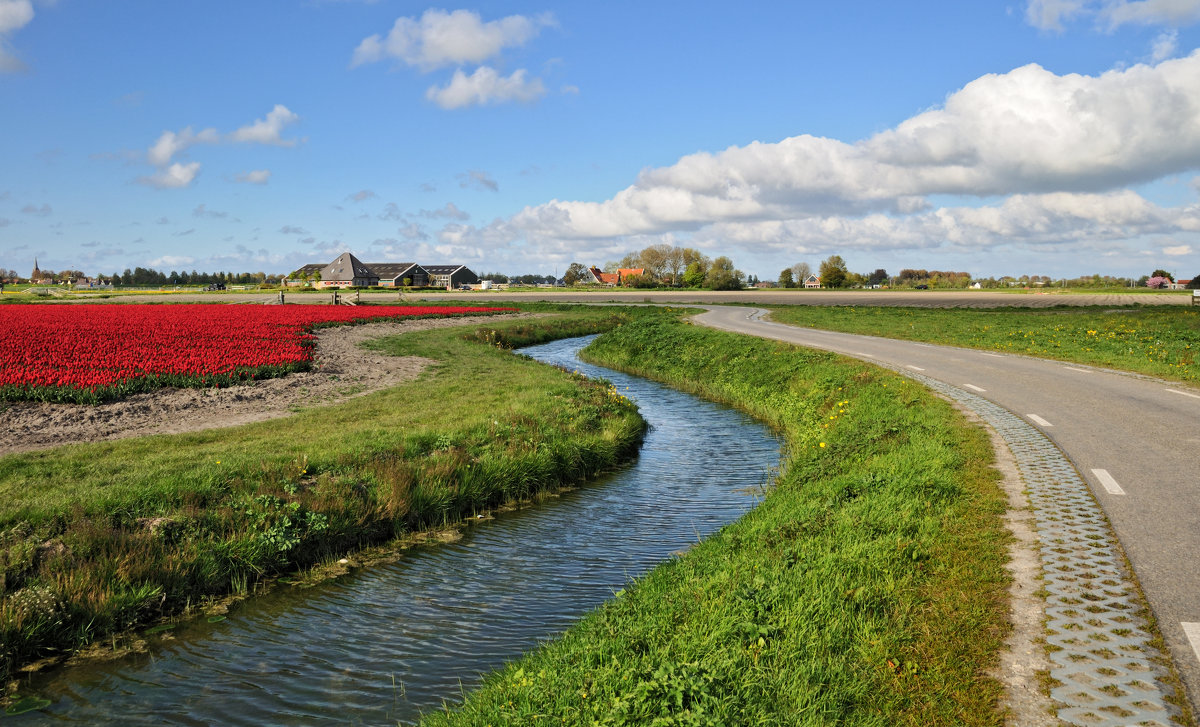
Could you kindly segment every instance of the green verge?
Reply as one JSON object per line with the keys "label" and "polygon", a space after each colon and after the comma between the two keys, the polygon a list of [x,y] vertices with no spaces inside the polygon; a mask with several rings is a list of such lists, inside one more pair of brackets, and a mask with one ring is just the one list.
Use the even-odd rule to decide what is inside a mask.
{"label": "green verge", "polygon": [[1125,308],[1064,306],[1040,309],[935,309],[931,308],[846,306],[827,307],[805,306],[772,307],[771,320],[791,325],[1029,355],[1141,373],[1178,381],[1200,382],[1200,307],[1128,304]]}
{"label": "green verge", "polygon": [[603,331],[649,311],[622,312],[612,308],[509,321],[498,317],[487,325],[431,330],[376,340],[373,347],[398,355],[420,355],[437,361],[417,381],[282,419],[225,429],[68,446],[0,457],[0,680],[22,664],[62,654],[111,634],[180,613],[210,597],[248,592],[258,580],[333,560],[353,550],[585,480],[636,454],[646,425],[632,404],[604,385],[512,355],[504,347]]}
{"label": "green verge", "polygon": [[1005,509],[987,433],[918,385],[894,373],[834,355],[659,319],[648,319],[606,333],[584,351],[592,361],[649,377],[743,409],[781,431],[789,453],[776,484],[755,510],[628,587],[557,640],[492,675],[459,707],[427,716],[422,726],[563,724],[574,725],[1002,725],[1001,686],[991,675],[1008,628]]}

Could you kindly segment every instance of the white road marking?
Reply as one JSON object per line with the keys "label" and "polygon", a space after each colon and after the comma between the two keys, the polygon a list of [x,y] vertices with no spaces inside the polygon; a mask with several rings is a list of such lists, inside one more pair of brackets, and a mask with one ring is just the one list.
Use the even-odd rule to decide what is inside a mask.
{"label": "white road marking", "polygon": [[863,352],[859,352],[854,355],[856,355],[868,358],[873,358],[875,357],[871,354]]}
{"label": "white road marking", "polygon": [[964,387],[972,390],[978,392],[983,393],[987,390],[971,384],[963,384]]}
{"label": "white road marking", "polygon": [[1035,414],[1028,414],[1027,416],[1030,420],[1039,425],[1045,427],[1054,426],[1044,419],[1039,416]]}
{"label": "white road marking", "polygon": [[1196,655],[1198,660],[1200,660],[1200,623],[1192,622],[1183,622],[1182,625],[1184,632],[1188,639]]}
{"label": "white road marking", "polygon": [[1108,471],[1104,469],[1092,469],[1092,472],[1101,484],[1110,494],[1117,495],[1125,495],[1126,493]]}
{"label": "white road marking", "polygon": [[1064,366],[1065,369],[1079,372],[1090,373],[1090,370],[1084,369],[1068,366]]}
{"label": "white road marking", "polygon": [[916,371],[924,371],[925,369],[912,365],[906,365],[906,368]]}
{"label": "white road marking", "polygon": [[934,346],[930,344],[920,343],[915,343],[912,345],[929,348],[934,348]]}
{"label": "white road marking", "polygon": [[1194,398],[1200,399],[1200,395],[1195,394],[1187,392],[1171,389],[1167,389],[1168,392],[1177,394],[1189,397]]}
{"label": "white road marking", "polygon": [[982,355],[992,357],[1003,357],[1002,355],[993,353],[983,352]]}

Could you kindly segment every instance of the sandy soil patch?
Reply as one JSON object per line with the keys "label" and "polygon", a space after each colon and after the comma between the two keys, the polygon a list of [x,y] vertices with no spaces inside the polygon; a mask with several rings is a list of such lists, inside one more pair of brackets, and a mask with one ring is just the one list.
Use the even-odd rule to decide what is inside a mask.
{"label": "sandy soil patch", "polygon": [[490,315],[391,322],[378,322],[321,329],[318,333],[314,370],[222,389],[163,389],[96,406],[26,402],[0,404],[0,418],[5,423],[0,434],[0,455],[81,442],[93,442],[156,434],[189,432],[238,425],[286,416],[301,408],[333,404],[414,379],[432,362],[425,358],[389,356],[360,347],[361,342],[400,333],[489,321]]}

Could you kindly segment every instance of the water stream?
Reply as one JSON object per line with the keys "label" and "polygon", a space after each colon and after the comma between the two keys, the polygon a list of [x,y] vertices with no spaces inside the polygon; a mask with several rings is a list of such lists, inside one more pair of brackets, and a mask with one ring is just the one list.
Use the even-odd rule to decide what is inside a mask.
{"label": "water stream", "polygon": [[410,722],[447,701],[455,703],[486,673],[553,637],[655,564],[740,516],[755,504],[755,492],[779,457],[778,443],[764,426],[744,415],[639,378],[580,363],[574,355],[590,339],[569,339],[523,350],[532,357],[608,379],[635,402],[652,427],[636,462],[583,488],[471,527],[459,542],[409,550],[398,562],[364,569],[310,589],[283,588],[237,605],[222,623],[201,620],[148,638],[149,653],[37,675],[23,691],[53,700],[47,709],[3,720],[8,724],[152,725],[383,724]]}

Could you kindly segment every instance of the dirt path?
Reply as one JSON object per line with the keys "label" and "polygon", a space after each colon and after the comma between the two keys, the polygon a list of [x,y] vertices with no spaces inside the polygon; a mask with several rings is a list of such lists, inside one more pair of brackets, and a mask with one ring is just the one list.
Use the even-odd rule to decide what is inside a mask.
{"label": "dirt path", "polygon": [[395,334],[481,322],[492,317],[478,316],[359,324],[322,329],[318,334],[314,370],[222,389],[164,389],[97,406],[24,402],[0,405],[0,456],[72,443],[102,441],[155,434],[188,432],[232,426],[286,416],[300,408],[333,404],[416,378],[431,361],[420,357],[397,357],[374,352],[359,346],[364,341]]}

